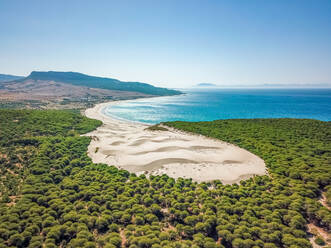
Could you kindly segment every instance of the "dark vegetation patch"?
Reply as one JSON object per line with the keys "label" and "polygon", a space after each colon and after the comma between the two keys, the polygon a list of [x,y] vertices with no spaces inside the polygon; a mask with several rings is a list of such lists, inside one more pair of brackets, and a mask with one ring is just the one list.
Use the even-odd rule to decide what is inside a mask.
{"label": "dark vegetation patch", "polygon": [[147,128],[146,129],[146,130],[155,131],[168,131],[168,129],[164,127],[159,124],[155,125],[153,125]]}
{"label": "dark vegetation patch", "polygon": [[21,109],[25,108],[38,109],[45,107],[47,104],[41,101],[35,100],[31,100],[13,101],[9,101],[1,100],[0,105],[0,109]]}
{"label": "dark vegetation patch", "polygon": [[322,246],[326,244],[322,237],[321,236],[317,236],[315,240],[314,240],[316,244]]}
{"label": "dark vegetation patch", "polygon": [[99,121],[91,120],[69,111],[20,111],[0,110],[0,159],[2,174],[12,178],[1,181],[0,228],[0,247],[154,247],[219,247],[238,248],[275,247],[300,248],[311,247],[307,236],[306,223],[313,222],[326,230],[331,228],[330,212],[317,201],[322,189],[326,190],[330,184],[330,123],[310,120],[241,120],[194,123],[175,122],[166,124],[183,130],[202,134],[234,143],[255,153],[265,160],[270,172],[270,176],[258,176],[242,182],[238,185],[224,185],[219,181],[198,184],[188,179],[175,180],[166,175],[147,178],[143,175],[139,176],[104,164],[93,164],[86,152],[90,139],[78,135],[92,130],[101,124]]}

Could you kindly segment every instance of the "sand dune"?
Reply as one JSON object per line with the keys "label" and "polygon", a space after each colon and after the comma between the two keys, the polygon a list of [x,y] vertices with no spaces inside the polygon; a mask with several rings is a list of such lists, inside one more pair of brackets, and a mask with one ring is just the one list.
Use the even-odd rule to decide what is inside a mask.
{"label": "sand dune", "polygon": [[248,151],[224,142],[202,136],[185,133],[171,128],[167,131],[154,131],[146,130],[147,124],[128,122],[109,117],[103,114],[101,110],[106,106],[113,103],[103,103],[96,106],[85,111],[87,117],[101,120],[104,124],[96,130],[85,135],[93,137],[88,149],[88,153],[94,163],[104,163],[118,167],[139,174],[143,173],[147,174],[158,175],[167,174],[172,177],[177,178],[181,177],[186,178],[191,178],[197,182],[208,181],[218,179],[227,184],[236,183],[243,179],[247,179],[255,175],[262,175],[266,174],[266,168],[263,160]]}

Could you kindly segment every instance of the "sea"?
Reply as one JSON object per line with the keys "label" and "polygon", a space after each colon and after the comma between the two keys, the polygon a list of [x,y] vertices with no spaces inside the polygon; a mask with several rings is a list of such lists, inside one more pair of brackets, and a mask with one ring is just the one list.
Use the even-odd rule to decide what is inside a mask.
{"label": "sea", "polygon": [[193,89],[189,90],[180,90],[185,94],[174,96],[147,98],[127,101],[123,101],[118,104],[106,106],[102,110],[104,114],[113,117],[126,120],[150,124],[154,124],[167,121],[210,121],[219,119],[268,118],[294,118],[315,119],[325,121],[331,121],[331,89]]}

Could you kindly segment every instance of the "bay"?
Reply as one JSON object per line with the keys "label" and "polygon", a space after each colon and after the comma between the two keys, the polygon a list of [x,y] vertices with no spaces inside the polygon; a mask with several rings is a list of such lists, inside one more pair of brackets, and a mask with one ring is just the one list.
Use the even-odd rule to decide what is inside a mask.
{"label": "bay", "polygon": [[331,89],[200,89],[196,90],[181,90],[186,94],[175,96],[149,98],[127,101],[123,101],[118,104],[107,106],[102,110],[104,114],[117,118],[138,122],[153,124],[166,121],[173,121],[177,120],[188,121],[209,121],[219,119],[268,118],[295,118],[316,119],[326,121],[331,121]]}

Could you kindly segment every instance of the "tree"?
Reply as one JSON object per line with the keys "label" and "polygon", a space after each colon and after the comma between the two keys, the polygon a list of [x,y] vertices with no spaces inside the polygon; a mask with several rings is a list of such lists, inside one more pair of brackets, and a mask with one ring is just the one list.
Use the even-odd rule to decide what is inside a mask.
{"label": "tree", "polygon": [[21,246],[24,240],[24,239],[21,234],[16,233],[12,235],[11,235],[8,241],[9,244],[15,246],[19,247],[20,246]]}

